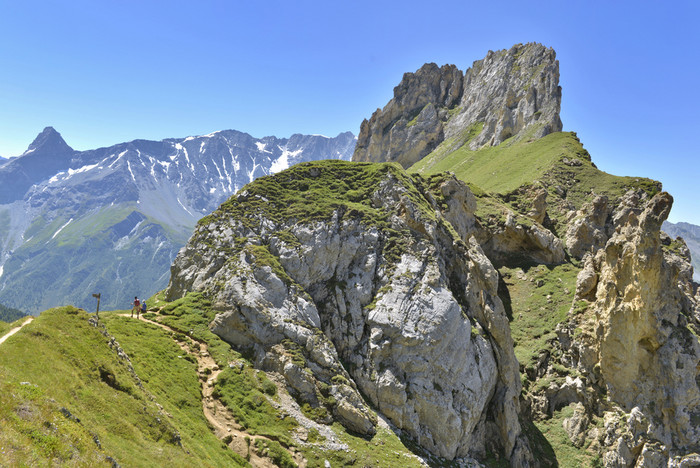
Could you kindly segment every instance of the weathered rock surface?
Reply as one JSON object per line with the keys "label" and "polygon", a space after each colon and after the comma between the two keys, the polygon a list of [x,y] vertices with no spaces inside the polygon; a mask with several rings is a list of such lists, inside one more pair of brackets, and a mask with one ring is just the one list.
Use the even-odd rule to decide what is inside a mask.
{"label": "weathered rock surface", "polygon": [[[467,186],[452,177],[413,179],[397,167],[317,163],[299,165],[261,183],[255,182],[220,208],[211,219],[204,220],[174,263],[167,297],[172,300],[196,289],[212,295],[220,312],[210,328],[235,346],[252,350],[260,366],[279,371],[297,397],[310,404],[324,404],[323,393],[334,395],[335,404],[329,405],[335,417],[352,430],[372,434],[375,420],[360,396],[359,389],[379,411],[429,451],[447,458],[466,456],[483,457],[487,450],[503,452],[516,466],[527,466],[533,461],[518,420],[520,381],[507,319],[497,292],[498,274],[474,238],[465,236],[473,223],[474,198]],[[336,193],[327,213],[302,220],[297,203],[313,205],[323,188],[339,180],[359,180],[370,172],[377,172],[363,188],[367,196],[355,202],[344,202],[343,195],[353,197],[357,186],[349,186],[344,193]],[[306,187],[305,199],[284,199],[301,183]],[[291,362],[289,352],[298,353]]]}
{"label": "weathered rock surface", "polygon": [[[605,201],[597,199],[592,210],[580,218],[587,221],[571,226],[592,226],[605,235],[588,237],[585,243],[577,244],[585,254],[584,267],[578,277],[575,302],[587,301],[587,310],[571,319],[581,334],[562,340],[568,350],[573,366],[582,372],[591,388],[603,389],[608,400],[589,400],[585,402],[588,411],[593,414],[607,408],[606,435],[601,441],[604,466],[675,466],[700,448],[700,354],[697,287],[691,280],[692,272],[687,251],[681,243],[670,249],[671,239],[659,231],[670,210],[673,198],[663,191],[649,200],[638,193],[628,193],[614,210],[605,209]],[[579,441],[582,436],[581,416],[567,421],[565,426],[573,441]]]}
{"label": "weathered rock surface", "polygon": [[608,218],[612,211],[608,204],[608,198],[603,195],[599,195],[590,203],[585,205],[577,213],[575,218],[569,225],[566,233],[565,242],[567,249],[571,255],[577,258],[581,258],[588,252],[593,252],[598,250],[605,246],[609,236]]}
{"label": "weathered rock surface", "polygon": [[359,161],[395,161],[407,167],[420,159],[434,149],[444,138],[443,126],[447,116],[447,110],[452,108],[458,103],[462,93],[463,73],[453,65],[446,65],[439,67],[433,63],[425,65],[414,73],[405,73],[401,82],[394,90],[394,98],[381,110],[377,110],[370,119],[362,122],[357,147],[352,160]]}
{"label": "weathered rock surface", "polygon": [[495,52],[489,51],[485,58],[475,62],[464,74],[453,65],[438,66],[432,63],[424,65],[415,73],[406,73],[401,82],[394,90],[394,97],[382,110],[378,109],[369,120],[363,121],[353,157],[353,161],[395,161],[407,167],[423,158],[444,141],[455,150],[467,142],[472,150],[488,145],[497,145],[511,137],[528,133],[530,138],[537,138],[562,129],[559,113],[561,99],[558,64],[554,51],[539,44],[530,43]]}
{"label": "weathered rock surface", "polygon": [[482,244],[490,259],[498,265],[520,262],[525,260],[537,263],[556,264],[563,262],[566,256],[562,241],[549,230],[537,223],[518,223],[514,214],[507,214],[504,226],[497,226],[483,231]]}

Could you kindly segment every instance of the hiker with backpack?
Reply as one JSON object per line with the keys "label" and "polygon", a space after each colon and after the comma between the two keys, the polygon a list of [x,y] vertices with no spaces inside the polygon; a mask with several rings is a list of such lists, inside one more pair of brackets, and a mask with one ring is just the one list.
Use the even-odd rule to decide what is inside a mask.
{"label": "hiker with backpack", "polygon": [[147,311],[147,305],[146,301],[143,301],[141,305],[141,310],[142,314],[145,314]]}
{"label": "hiker with backpack", "polygon": [[141,310],[141,305],[139,299],[135,296],[134,300],[132,304],[131,314],[131,318],[133,318],[134,309],[135,310],[136,310],[137,315],[137,319],[139,319],[139,315]]}

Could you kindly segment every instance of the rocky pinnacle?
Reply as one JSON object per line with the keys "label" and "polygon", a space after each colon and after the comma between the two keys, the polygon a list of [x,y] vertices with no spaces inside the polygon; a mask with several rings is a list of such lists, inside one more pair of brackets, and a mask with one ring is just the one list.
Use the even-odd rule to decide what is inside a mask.
{"label": "rocky pinnacle", "polygon": [[561,91],[559,84],[559,66],[554,50],[535,43],[515,45],[508,50],[489,51],[484,59],[477,61],[463,74],[454,64],[438,67],[435,63],[426,64],[414,73],[406,73],[398,86],[394,88],[394,98],[382,109],[377,109],[370,119],[362,122],[353,161],[371,161],[375,162],[394,161],[408,167],[423,158],[441,145],[448,151],[457,149],[465,144],[471,149],[497,145],[511,137],[539,138],[562,129],[560,117]]}

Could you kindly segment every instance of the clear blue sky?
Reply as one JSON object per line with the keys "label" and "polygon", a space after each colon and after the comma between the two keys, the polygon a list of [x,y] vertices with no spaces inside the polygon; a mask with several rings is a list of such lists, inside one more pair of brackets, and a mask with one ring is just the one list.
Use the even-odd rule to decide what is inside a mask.
{"label": "clear blue sky", "polygon": [[54,126],[74,148],[84,150],[139,138],[156,139],[202,134],[223,129],[237,129],[259,137],[270,135],[284,137],[296,133],[317,133],[333,136],[347,129],[357,134],[361,120],[387,103],[404,72],[414,71],[426,62],[454,63],[464,70],[487,53],[521,42],[540,42],[557,50],[563,90],[561,115],[565,130],[575,130],[599,167],[614,174],[647,176],[660,180],[676,200],[670,220],[700,224],[700,153],[697,142],[700,132],[700,2],[598,2],[498,2],[268,1],[62,1],[0,0],[0,156],[18,156],[45,126]]}

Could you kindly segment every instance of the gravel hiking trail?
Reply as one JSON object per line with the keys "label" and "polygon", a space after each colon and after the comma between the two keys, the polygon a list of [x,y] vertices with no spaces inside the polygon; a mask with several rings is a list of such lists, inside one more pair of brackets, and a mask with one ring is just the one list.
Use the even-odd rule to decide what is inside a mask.
{"label": "gravel hiking trail", "polygon": [[[218,366],[209,353],[206,343],[187,337],[183,342],[181,338],[184,334],[160,322],[140,317],[140,321],[152,324],[172,333],[174,339],[182,350],[196,358],[197,364],[197,371],[202,388],[202,409],[215,435],[227,445],[232,450],[248,460],[253,467],[270,468],[276,467],[272,460],[257,453],[253,446],[254,442],[259,439],[270,440],[265,436],[247,434],[236,421],[231,411],[226,408],[221,401],[213,396],[215,382],[222,370]],[[299,467],[304,468],[307,462],[301,453],[292,448],[287,450]],[[119,315],[130,318],[129,313]]]}
{"label": "gravel hiking trail", "polygon": [[26,320],[20,325],[10,330],[4,336],[0,337],[0,344],[4,343],[8,338],[16,333],[23,327],[30,323],[34,320],[34,317],[30,317]]}

